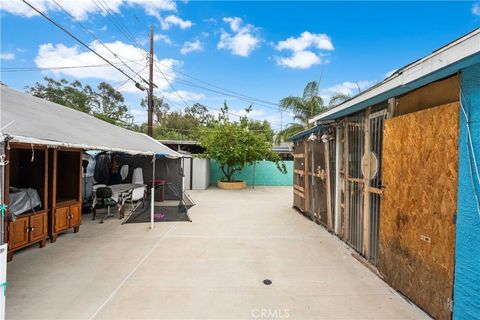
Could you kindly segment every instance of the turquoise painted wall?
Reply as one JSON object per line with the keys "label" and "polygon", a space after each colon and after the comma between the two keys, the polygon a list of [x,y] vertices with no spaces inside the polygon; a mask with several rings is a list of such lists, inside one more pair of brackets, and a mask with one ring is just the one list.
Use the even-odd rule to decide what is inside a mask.
{"label": "turquoise painted wall", "polygon": [[[256,163],[255,176],[255,185],[262,186],[293,186],[293,161],[284,161],[287,169],[287,173],[283,174],[279,172],[274,162],[266,161],[260,161]],[[247,166],[240,172],[233,173],[236,180],[245,180],[249,186],[253,184],[253,176],[254,170],[253,166]],[[210,183],[213,185],[224,176],[218,164],[215,160],[211,160],[210,177]]]}
{"label": "turquoise painted wall", "polygon": [[[454,319],[480,319],[480,215],[477,211],[474,191],[480,198],[480,186],[475,180],[472,186],[467,145],[466,122],[464,114],[460,111],[459,169],[458,204],[456,234],[455,272],[454,289]],[[470,127],[474,151],[477,161],[480,165],[480,63],[461,71],[461,87],[463,95],[462,102],[470,118]]]}

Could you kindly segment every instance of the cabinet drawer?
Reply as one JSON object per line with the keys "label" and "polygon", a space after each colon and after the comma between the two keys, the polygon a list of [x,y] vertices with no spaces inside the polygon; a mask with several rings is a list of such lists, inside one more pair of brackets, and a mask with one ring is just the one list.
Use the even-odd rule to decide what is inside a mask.
{"label": "cabinet drawer", "polygon": [[56,208],[54,214],[54,232],[56,233],[61,232],[69,228],[69,206],[65,206],[67,207]]}
{"label": "cabinet drawer", "polygon": [[47,237],[48,229],[48,217],[46,212],[42,213],[41,213],[30,216],[30,233],[29,231],[30,238],[30,242],[35,242],[33,241],[41,240]]}
{"label": "cabinet drawer", "polygon": [[23,218],[18,218],[14,221],[9,223],[9,242],[8,240],[9,249],[12,250],[26,245],[29,241],[28,235],[29,235],[28,229],[29,227],[29,217],[21,217]]}
{"label": "cabinet drawer", "polygon": [[81,205],[79,204],[75,204],[77,205],[71,205],[70,208],[70,213],[69,211],[70,217],[69,215],[70,221],[69,226],[72,227],[77,226],[81,224]]}

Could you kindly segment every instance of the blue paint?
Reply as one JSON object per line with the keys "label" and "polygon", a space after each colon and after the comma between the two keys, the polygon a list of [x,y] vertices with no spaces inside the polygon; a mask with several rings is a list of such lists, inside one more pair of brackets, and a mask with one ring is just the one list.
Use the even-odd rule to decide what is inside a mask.
{"label": "blue paint", "polygon": [[288,141],[295,141],[303,138],[310,135],[311,133],[315,133],[320,131],[324,128],[322,127],[324,126],[318,125],[317,126],[307,129],[297,133],[292,136],[288,138]]}
{"label": "blue paint", "polygon": [[[287,173],[283,174],[278,170],[274,162],[266,161],[260,161],[256,163],[255,174],[255,185],[262,186],[293,186],[293,161],[284,161],[287,169]],[[253,185],[253,181],[254,167],[252,166],[247,166],[240,172],[234,173],[234,180],[242,180],[246,181],[247,185]],[[211,185],[216,185],[214,184],[224,176],[218,164],[215,160],[211,160],[210,177]]]}
{"label": "blue paint", "polygon": [[[476,206],[471,179],[469,166],[465,117],[461,112],[460,125],[459,156],[458,210],[458,216],[456,230],[456,241],[454,295],[454,319],[480,319],[480,217],[476,210]],[[463,97],[462,101],[470,117],[470,128],[477,161],[480,161],[480,63],[462,70],[461,78],[461,86]],[[480,185],[476,182],[475,187],[478,196],[480,196]]]}

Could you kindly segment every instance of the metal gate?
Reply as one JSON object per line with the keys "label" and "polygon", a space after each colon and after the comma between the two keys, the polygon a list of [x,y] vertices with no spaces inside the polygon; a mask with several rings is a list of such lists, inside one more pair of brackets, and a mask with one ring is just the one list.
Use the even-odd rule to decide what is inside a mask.
{"label": "metal gate", "polygon": [[346,232],[343,237],[349,245],[363,255],[371,262],[376,264],[378,255],[379,224],[380,218],[381,187],[382,183],[381,178],[383,131],[383,127],[387,112],[383,104],[369,109],[357,116],[346,119],[344,126],[344,170],[345,190],[343,207],[346,213],[344,221]]}
{"label": "metal gate", "polygon": [[387,110],[384,109],[369,115],[370,147],[371,152],[370,157],[369,169],[370,177],[369,185],[366,190],[369,194],[369,213],[370,217],[369,236],[369,248],[367,258],[376,265],[378,257],[379,230],[380,218],[380,212],[381,192],[382,180],[381,173],[382,163],[383,133],[384,121],[387,115]]}
{"label": "metal gate", "polygon": [[360,116],[355,118],[350,118],[346,124],[345,138],[348,140],[347,153],[347,170],[348,174],[347,179],[347,195],[346,199],[348,216],[347,243],[357,251],[362,252],[363,246],[363,192],[362,161],[362,156],[364,153],[364,117]]}

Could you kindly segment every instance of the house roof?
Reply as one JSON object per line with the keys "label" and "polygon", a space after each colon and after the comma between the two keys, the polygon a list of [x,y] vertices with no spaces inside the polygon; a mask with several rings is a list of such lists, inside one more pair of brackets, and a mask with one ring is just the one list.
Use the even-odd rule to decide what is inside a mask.
{"label": "house roof", "polygon": [[182,155],[174,151],[145,134],[131,131],[103,121],[85,113],[9,88],[4,85],[0,85],[0,125],[2,138],[10,138],[12,142],[16,142],[68,147],[90,150],[97,150],[121,152],[132,154],[154,155],[176,158],[182,157]]}
{"label": "house roof", "polygon": [[367,107],[384,101],[389,98],[403,94],[435,81],[439,80],[455,73],[469,66],[480,63],[480,27],[473,31],[446,45],[440,48],[428,55],[397,70],[391,75],[379,83],[366,90],[333,108],[327,111],[317,115],[309,120],[310,123],[317,123],[326,120],[333,120],[361,110]]}

